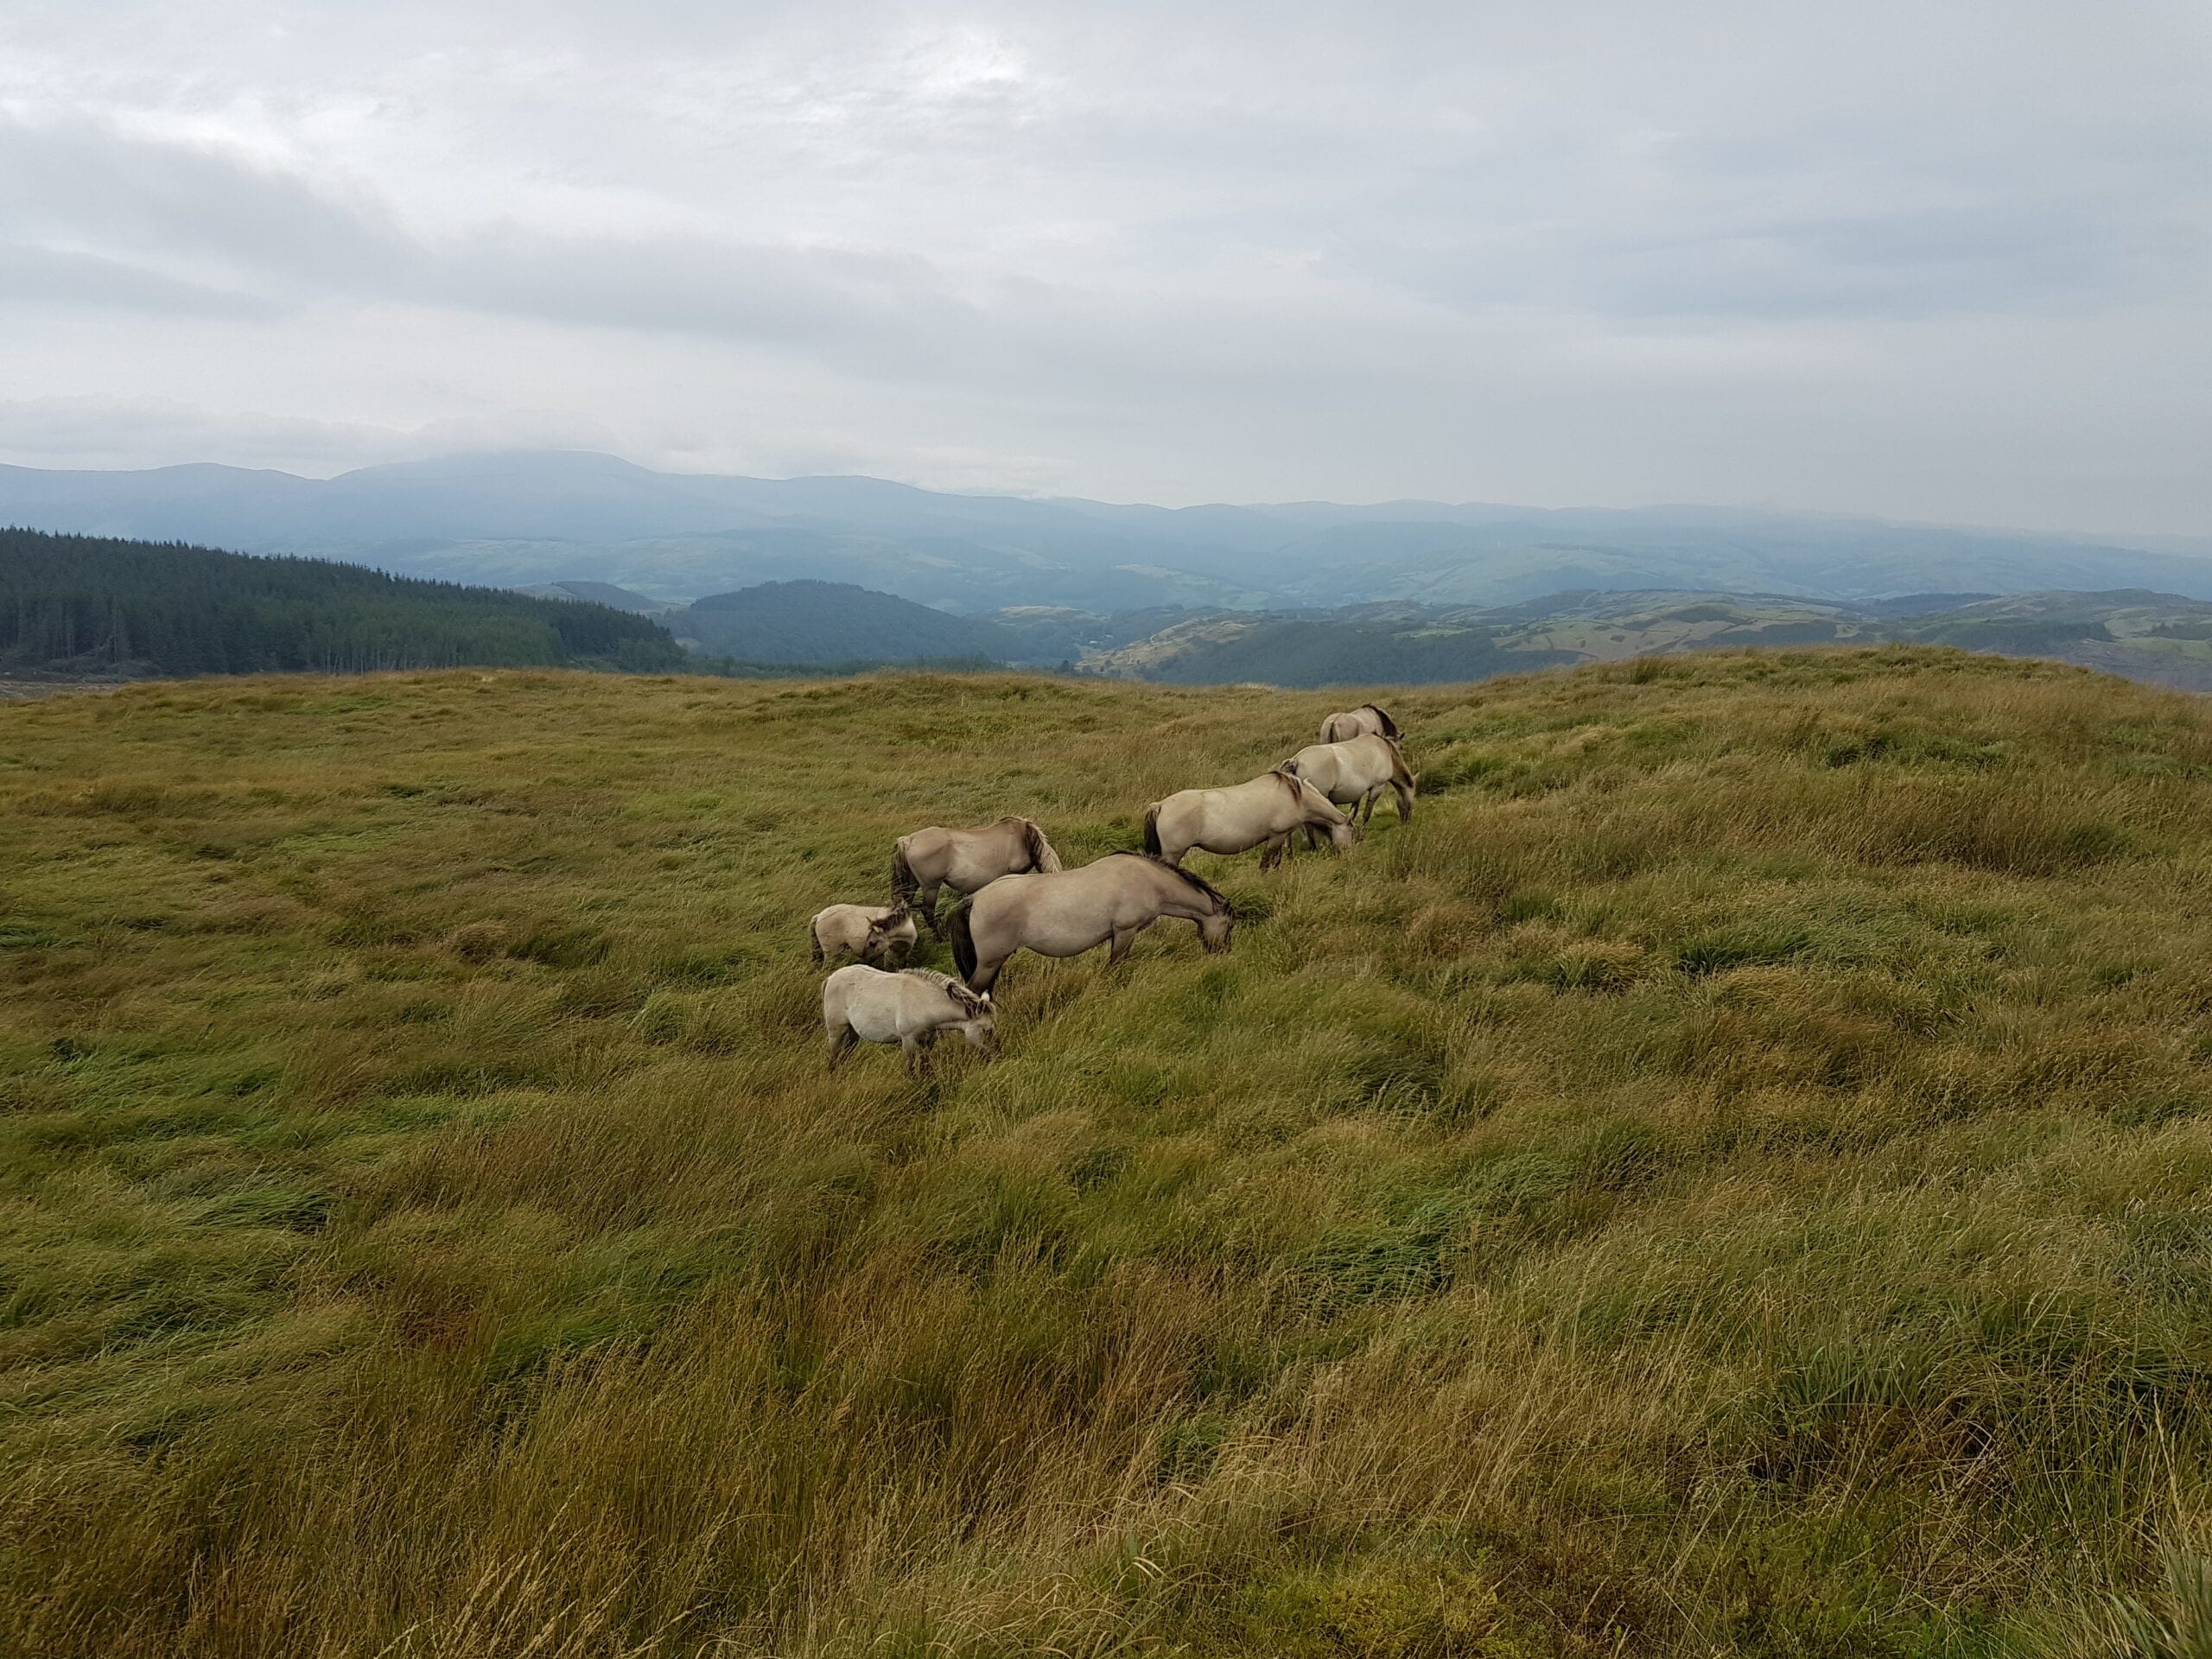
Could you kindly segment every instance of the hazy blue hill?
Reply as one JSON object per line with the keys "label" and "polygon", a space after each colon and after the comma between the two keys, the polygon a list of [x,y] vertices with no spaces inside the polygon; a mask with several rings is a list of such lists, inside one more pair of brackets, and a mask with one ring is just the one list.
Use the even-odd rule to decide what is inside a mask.
{"label": "hazy blue hill", "polygon": [[1495,607],[1567,589],[1763,591],[1862,603],[1906,594],[2149,588],[2212,600],[2212,562],[2195,543],[2128,546],[2012,531],[1907,524],[1833,515],[1692,506],[1596,510],[1407,500],[1353,505],[1321,502],[1170,507],[940,493],[868,477],[776,479],[661,473],[594,453],[534,452],[454,457],[364,468],[325,480],[208,465],[130,472],[64,472],[0,467],[0,522],[67,532],[200,541],[262,552],[308,553],[372,563],[401,574],[507,585],[584,580],[692,596],[799,577],[850,582],[932,606],[981,613],[1009,606],[1058,605],[1103,612],[1177,603],[1244,609],[1319,607],[1387,600]]}
{"label": "hazy blue hill", "polygon": [[563,581],[517,589],[539,598],[582,601],[606,605],[613,609],[644,614],[655,614],[674,607],[647,596],[607,582],[594,581]]}
{"label": "hazy blue hill", "polygon": [[1142,677],[1174,683],[1233,683],[1256,682],[1300,689],[1339,684],[1377,684],[1465,682],[1576,660],[1567,652],[1504,651],[1489,629],[1398,630],[1341,621],[1272,617],[1263,621],[1241,622],[1221,637],[1198,640],[1158,660]]}
{"label": "hazy blue hill", "polygon": [[1083,620],[1055,613],[1057,638],[1082,643],[1077,664],[1090,672],[1186,683],[1255,682],[1293,687],[1455,682],[1562,663],[1602,662],[1710,649],[1878,642],[1946,644],[2000,655],[2049,658],[2181,689],[2212,691],[2212,602],[2141,589],[2040,593],[1988,598],[1952,593],[1915,595],[1915,602],[1850,604],[1768,592],[1581,589],[1497,607],[1382,601],[1299,613],[1179,612]]}
{"label": "hazy blue hill", "polygon": [[950,614],[900,598],[849,584],[800,580],[767,583],[701,600],[667,618],[675,633],[709,654],[766,664],[843,664],[977,658],[1009,662],[1023,656],[1021,637],[995,624]]}

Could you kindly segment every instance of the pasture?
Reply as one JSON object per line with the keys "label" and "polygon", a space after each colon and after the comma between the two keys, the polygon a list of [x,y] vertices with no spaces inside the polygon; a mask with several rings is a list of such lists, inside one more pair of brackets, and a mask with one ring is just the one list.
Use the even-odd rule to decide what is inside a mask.
{"label": "pasture", "polygon": [[1034,817],[1070,867],[1137,842],[1143,804],[1287,758],[1353,696],[988,677],[760,683],[521,671],[160,683],[0,707],[0,1653],[111,1659],[259,1655],[467,1659],[769,1655],[1939,1655],[2206,1650],[2212,1417],[2212,709],[2074,670],[1924,649],[1674,658],[1389,696],[1422,791],[1412,825],[1382,812],[1351,853],[1189,861],[1238,907],[1233,954],[1203,956],[1185,924],[1154,927],[1125,963],[1016,957],[996,988],[999,1059],[944,1045],[934,1081],[909,1082],[890,1046],[826,1070],[807,918],[831,901],[887,902],[891,842],[913,827]]}

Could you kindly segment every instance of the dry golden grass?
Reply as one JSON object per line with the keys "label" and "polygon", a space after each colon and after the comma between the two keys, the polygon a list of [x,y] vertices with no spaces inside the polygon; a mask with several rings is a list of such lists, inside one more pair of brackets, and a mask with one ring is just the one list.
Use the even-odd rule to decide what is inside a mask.
{"label": "dry golden grass", "polygon": [[2212,1630],[2202,1554],[2212,1402],[2212,715],[2202,704],[2040,664],[1890,651],[1691,658],[1394,696],[1426,784],[1420,818],[1273,876],[1200,858],[1245,916],[1227,959],[1163,927],[1123,969],[1017,958],[1001,989],[1006,1058],[910,1084],[886,1050],[825,1076],[804,923],[823,902],[880,895],[897,832],[1024,810],[1073,862],[1134,842],[1141,804],[1182,785],[1246,777],[1304,743],[1339,695],[921,677],[806,684],[479,673],[156,685],[0,709],[0,1653],[50,1656],[1298,1655],[2205,1653]]}

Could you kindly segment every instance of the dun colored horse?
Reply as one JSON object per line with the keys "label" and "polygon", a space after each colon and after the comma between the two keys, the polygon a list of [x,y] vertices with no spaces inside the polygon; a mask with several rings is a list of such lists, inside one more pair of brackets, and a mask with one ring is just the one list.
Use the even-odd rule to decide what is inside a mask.
{"label": "dun colored horse", "polygon": [[813,917],[810,929],[812,959],[817,966],[843,954],[871,965],[890,961],[895,966],[903,965],[917,942],[917,931],[909,906],[901,903],[884,907],[838,903],[827,907]]}
{"label": "dun colored horse", "polygon": [[1359,841],[1358,829],[1319,790],[1285,766],[1243,784],[1224,788],[1183,791],[1148,807],[1144,822],[1144,851],[1177,867],[1192,849],[1231,855],[1263,844],[1262,869],[1271,869],[1281,861],[1292,836],[1304,832],[1310,846],[1316,833],[1325,831],[1337,851],[1347,850]]}
{"label": "dun colored horse", "polygon": [[822,995],[823,1019],[829,1043],[829,1065],[834,1069],[860,1041],[900,1043],[909,1072],[925,1076],[930,1069],[931,1047],[944,1030],[955,1030],[987,1054],[996,1050],[995,1017],[988,995],[976,993],[943,974],[920,968],[890,973],[859,963],[840,968],[824,981]]}
{"label": "dun colored horse", "polygon": [[899,838],[895,844],[892,868],[892,897],[913,906],[934,937],[944,937],[934,909],[939,887],[969,895],[1002,876],[1026,872],[1058,873],[1063,866],[1040,828],[1030,820],[1008,815],[988,825],[963,830],[931,826]]}
{"label": "dun colored horse", "polygon": [[1395,792],[1401,822],[1411,820],[1416,785],[1396,741],[1370,733],[1348,741],[1308,746],[1284,765],[1284,770],[1309,782],[1333,803],[1347,807],[1363,826],[1371,817],[1376,802],[1385,787]]}
{"label": "dun colored horse", "polygon": [[1233,920],[1227,899],[1199,877],[1151,857],[1116,852],[1072,871],[1007,876],[983,888],[951,911],[950,924],[955,963],[970,988],[989,991],[1007,959],[1020,949],[1057,958],[1075,956],[1110,942],[1109,965],[1123,961],[1138,934],[1161,918],[1192,919],[1207,951],[1229,950]]}
{"label": "dun colored horse", "polygon": [[1334,743],[1371,734],[1396,741],[1402,734],[1389,714],[1377,706],[1370,703],[1354,710],[1331,714],[1322,723],[1319,741],[1325,744]]}

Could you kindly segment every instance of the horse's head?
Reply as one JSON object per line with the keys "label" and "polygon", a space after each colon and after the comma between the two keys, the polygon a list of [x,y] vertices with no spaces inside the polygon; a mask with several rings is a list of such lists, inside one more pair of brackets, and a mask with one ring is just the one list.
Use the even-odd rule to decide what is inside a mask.
{"label": "horse's head", "polygon": [[973,1046],[987,1055],[995,1054],[998,1047],[994,1007],[988,992],[977,993],[955,981],[947,985],[947,995],[963,1015],[952,1026]]}
{"label": "horse's head", "polygon": [[1203,949],[1211,953],[1220,953],[1230,950],[1234,917],[1225,906],[1217,913],[1199,918],[1196,925]]}
{"label": "horse's head", "polygon": [[1347,814],[1335,811],[1333,817],[1325,824],[1332,849],[1339,853],[1345,852],[1358,845],[1363,836],[1359,825]]}
{"label": "horse's head", "polygon": [[874,963],[887,958],[901,946],[911,946],[916,935],[909,908],[902,903],[870,923],[861,952],[862,961]]}

